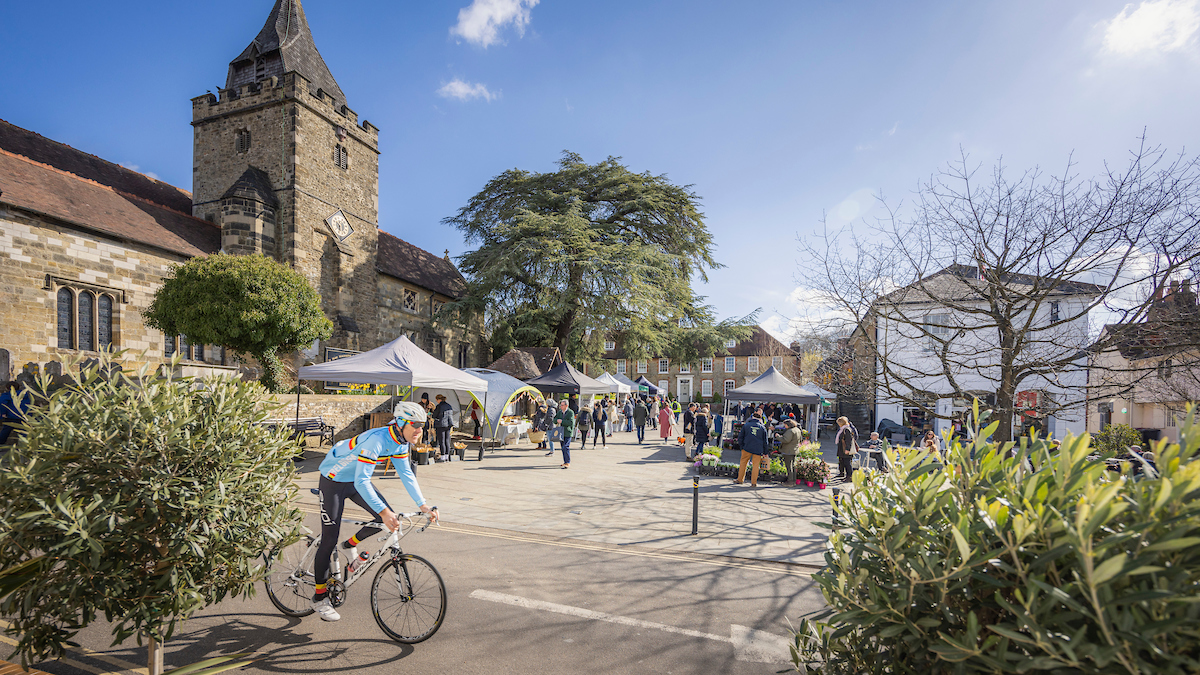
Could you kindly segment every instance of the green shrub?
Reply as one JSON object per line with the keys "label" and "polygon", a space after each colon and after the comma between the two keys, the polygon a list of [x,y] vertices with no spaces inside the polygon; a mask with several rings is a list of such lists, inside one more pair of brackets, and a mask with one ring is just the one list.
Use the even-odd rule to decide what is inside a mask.
{"label": "green shrub", "polygon": [[1110,456],[1126,452],[1129,446],[1142,444],[1143,440],[1141,433],[1128,425],[1121,424],[1109,425],[1092,437],[1092,443],[1095,450]]}
{"label": "green shrub", "polygon": [[[233,379],[198,381],[160,377],[147,367],[132,378],[119,372],[106,377],[108,356],[83,369],[77,382],[47,394],[41,405],[31,406],[23,435],[0,469],[0,569],[18,568],[42,554],[46,563],[0,602],[0,611],[11,623],[8,633],[18,637],[16,648],[25,664],[62,654],[66,642],[100,615],[111,624],[116,644],[137,633],[165,642],[178,622],[196,610],[226,597],[250,593],[261,574],[262,553],[269,544],[298,535],[301,515],[290,505],[295,495],[292,445],[283,432],[270,432],[257,423],[268,417],[257,402],[264,391],[256,384]],[[50,382],[43,376],[36,387],[44,393]]]}
{"label": "green shrub", "polygon": [[[854,473],[854,487],[834,508],[839,524],[830,534],[825,569],[814,575],[831,609],[801,623],[795,638],[793,662],[799,671],[843,674],[894,673],[1085,673],[1192,674],[1200,672],[1200,461],[1200,431],[1190,410],[1178,445],[1166,445],[1158,455],[1159,477],[1136,480],[1106,471],[1103,462],[1088,461],[1089,437],[1066,438],[1058,451],[1043,441],[998,447],[978,440],[970,447],[953,444],[944,469],[916,451],[890,449],[891,473]],[[985,439],[994,431],[995,423],[976,437]]]}

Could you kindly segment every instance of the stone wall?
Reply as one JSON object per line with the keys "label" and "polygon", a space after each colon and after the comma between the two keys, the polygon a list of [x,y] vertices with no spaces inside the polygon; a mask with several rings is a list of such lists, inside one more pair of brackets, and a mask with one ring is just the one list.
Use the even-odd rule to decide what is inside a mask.
{"label": "stone wall", "polygon": [[144,351],[146,360],[153,361],[163,358],[164,340],[162,333],[145,325],[142,316],[171,265],[182,262],[184,257],[139,244],[121,242],[88,233],[24,211],[0,205],[0,287],[4,300],[0,307],[0,348],[8,349],[13,369],[18,369],[28,362],[45,363],[76,355],[90,356],[96,353],[59,348],[57,336],[56,296],[60,288],[68,287],[75,295],[84,290],[113,298],[113,339],[115,348],[129,351],[130,367],[139,362]]}
{"label": "stone wall", "polygon": [[[312,417],[321,416],[335,428],[335,439],[340,440],[354,436],[363,431],[363,416],[370,412],[390,412],[392,398],[388,396],[366,395],[330,395],[315,394],[300,396],[300,417]],[[292,419],[296,417],[296,396],[280,394],[265,399],[282,406],[269,414],[272,419]]]}

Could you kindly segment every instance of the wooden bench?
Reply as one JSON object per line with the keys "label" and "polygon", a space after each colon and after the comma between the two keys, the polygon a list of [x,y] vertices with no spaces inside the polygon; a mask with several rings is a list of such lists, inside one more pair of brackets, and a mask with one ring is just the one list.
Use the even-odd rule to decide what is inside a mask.
{"label": "wooden bench", "polygon": [[292,438],[298,440],[313,436],[318,436],[322,446],[327,440],[332,447],[334,439],[334,427],[324,421],[323,416],[265,420],[264,425],[274,429],[285,426],[290,428]]}

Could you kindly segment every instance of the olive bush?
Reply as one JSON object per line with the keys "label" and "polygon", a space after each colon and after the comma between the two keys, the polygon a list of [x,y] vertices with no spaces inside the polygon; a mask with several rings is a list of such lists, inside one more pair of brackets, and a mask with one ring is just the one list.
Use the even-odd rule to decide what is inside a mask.
{"label": "olive bush", "polygon": [[[1200,672],[1200,461],[1200,431],[1190,410],[1179,443],[1157,446],[1158,478],[1139,478],[1107,472],[1103,461],[1089,460],[1089,436],[1067,437],[1058,449],[1034,438],[997,446],[978,440],[949,446],[945,467],[918,451],[888,449],[891,473],[854,474],[854,489],[834,505],[835,520],[825,556],[827,567],[815,576],[830,608],[816,617],[803,619],[794,638],[793,663],[798,671],[836,674],[901,673],[1082,673],[1183,674]],[[995,423],[975,436],[990,438]]]}
{"label": "olive bush", "polygon": [[170,637],[178,620],[226,597],[251,593],[261,574],[262,553],[269,543],[299,535],[301,517],[291,505],[295,494],[292,445],[283,433],[270,431],[258,424],[268,415],[258,403],[263,391],[258,384],[225,379],[198,381],[161,375],[147,367],[132,377],[119,371],[106,358],[82,368],[76,382],[52,392],[45,376],[37,385],[39,402],[30,408],[23,435],[0,469],[0,569],[20,571],[22,583],[9,585],[0,606],[24,664],[61,655],[69,639],[99,616],[112,624],[115,645],[134,634],[162,642]]}
{"label": "olive bush", "polygon": [[1143,440],[1140,432],[1128,425],[1122,424],[1110,424],[1092,437],[1092,443],[1096,451],[1104,453],[1118,454],[1127,451],[1130,446],[1142,444]]}

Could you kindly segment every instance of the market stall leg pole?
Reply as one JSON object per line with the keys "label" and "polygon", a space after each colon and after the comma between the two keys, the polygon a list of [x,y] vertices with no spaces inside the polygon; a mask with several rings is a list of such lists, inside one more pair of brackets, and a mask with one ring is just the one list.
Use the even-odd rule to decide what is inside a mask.
{"label": "market stall leg pole", "polygon": [[299,427],[300,409],[300,397],[301,395],[300,382],[298,379],[297,386],[296,413],[295,419],[295,423],[297,428]]}

